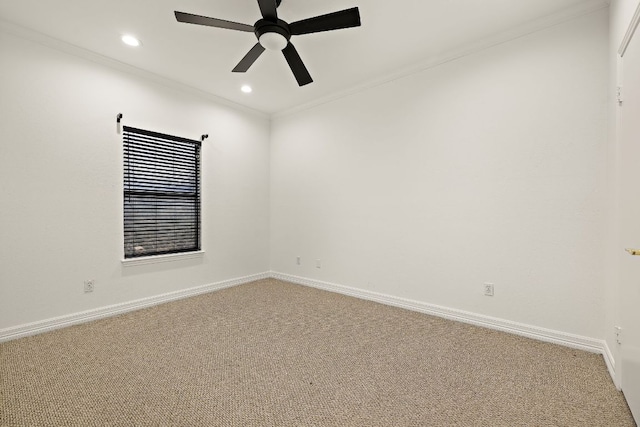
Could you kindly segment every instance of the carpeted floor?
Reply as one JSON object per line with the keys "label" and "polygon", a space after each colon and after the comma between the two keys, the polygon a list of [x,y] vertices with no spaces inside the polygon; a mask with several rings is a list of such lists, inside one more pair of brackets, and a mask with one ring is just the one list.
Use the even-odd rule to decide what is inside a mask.
{"label": "carpeted floor", "polygon": [[601,356],[335,294],[269,279],[53,332],[0,344],[0,426],[493,426],[635,426],[622,394],[616,391]]}

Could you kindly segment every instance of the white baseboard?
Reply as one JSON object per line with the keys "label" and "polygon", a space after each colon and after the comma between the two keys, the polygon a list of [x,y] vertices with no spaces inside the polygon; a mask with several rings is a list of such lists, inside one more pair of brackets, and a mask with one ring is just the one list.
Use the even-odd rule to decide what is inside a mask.
{"label": "white baseboard", "polygon": [[538,327],[445,307],[360,289],[271,271],[271,277],[281,280],[342,294],[423,313],[509,333],[534,339],[600,354],[604,356],[605,362],[614,379],[615,367],[614,359],[604,340],[586,337]]}
{"label": "white baseboard", "polygon": [[616,374],[616,366],[615,359],[608,344],[606,340],[603,340],[603,350],[602,354],[606,365],[610,375],[617,389],[621,391],[621,385],[619,379]]}
{"label": "white baseboard", "polygon": [[267,272],[258,274],[232,279],[123,303],[71,314],[0,330],[0,342],[7,341],[125,313],[157,305],[219,290],[267,278],[272,278],[393,306],[505,332],[538,340],[596,353],[602,354],[608,370],[615,384],[619,388],[615,373],[615,360],[605,340],[596,339],[533,326],[459,310],[351,287],[275,272]]}
{"label": "white baseboard", "polygon": [[271,277],[270,273],[266,272],[258,274],[227,280],[163,294],[156,296],[150,297],[71,314],[0,330],[0,343],[61,328],[104,318],[121,314],[157,305],[219,290],[262,279]]}

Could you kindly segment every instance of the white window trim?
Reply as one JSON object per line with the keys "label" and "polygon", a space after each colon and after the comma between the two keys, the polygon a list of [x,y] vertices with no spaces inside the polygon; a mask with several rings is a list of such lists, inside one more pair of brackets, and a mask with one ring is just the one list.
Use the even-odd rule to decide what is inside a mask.
{"label": "white window trim", "polygon": [[126,267],[144,265],[155,264],[159,263],[180,261],[190,259],[203,258],[205,253],[202,249],[201,251],[167,254],[132,258],[122,259],[122,265]]}

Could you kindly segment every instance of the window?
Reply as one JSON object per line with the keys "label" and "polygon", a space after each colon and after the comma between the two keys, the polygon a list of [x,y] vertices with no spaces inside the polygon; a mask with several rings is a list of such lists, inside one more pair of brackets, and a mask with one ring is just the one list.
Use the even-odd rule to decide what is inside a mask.
{"label": "window", "polygon": [[125,258],[200,251],[200,141],[192,140],[124,126],[123,144],[124,148],[124,248]]}

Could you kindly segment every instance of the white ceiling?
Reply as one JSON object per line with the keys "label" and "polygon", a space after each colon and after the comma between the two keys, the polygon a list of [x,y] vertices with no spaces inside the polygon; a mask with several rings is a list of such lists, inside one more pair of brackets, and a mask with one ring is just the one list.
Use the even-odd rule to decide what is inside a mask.
{"label": "white ceiling", "polygon": [[[278,12],[280,19],[291,22],[356,6],[360,9],[362,27],[292,37],[293,42],[315,82],[302,88],[298,86],[281,53],[266,51],[246,74],[231,73],[232,69],[256,42],[255,36],[250,33],[178,23],[173,15],[175,10],[253,25],[260,17],[257,0],[55,0],[0,0],[1,19],[135,67],[268,114],[281,112],[341,93],[427,61],[463,46],[559,13],[569,14],[606,6],[605,0],[283,0]],[[124,33],[134,34],[143,41],[142,48],[127,47],[119,39]],[[242,84],[250,84],[254,90],[250,95],[239,91]]]}

